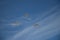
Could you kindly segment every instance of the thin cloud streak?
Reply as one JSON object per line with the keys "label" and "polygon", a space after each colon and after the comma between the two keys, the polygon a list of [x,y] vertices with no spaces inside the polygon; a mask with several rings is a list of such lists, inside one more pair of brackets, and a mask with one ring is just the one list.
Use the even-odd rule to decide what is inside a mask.
{"label": "thin cloud streak", "polygon": [[[42,28],[41,29],[33,33],[33,34],[30,35],[30,37],[28,37],[29,38],[32,37],[33,35],[35,35],[34,37],[36,36],[37,33],[40,33],[41,34],[43,32],[45,33],[44,31],[46,31],[52,28],[53,29],[53,28],[59,28],[57,26],[56,27],[53,27],[54,25],[58,25],[58,24],[56,24],[58,20],[55,20],[54,22],[46,26],[46,27]],[[56,23],[54,24],[54,23]],[[56,22],[55,22],[56,21]],[[51,26],[50,25],[51,25]],[[50,26],[50,27],[49,26]],[[41,31],[42,30],[42,31]],[[41,36],[41,35],[40,36]]]}
{"label": "thin cloud streak", "polygon": [[19,32],[14,36],[13,36],[12,40],[14,40],[19,37],[20,37],[26,33],[30,31],[32,31],[30,30],[34,27],[29,27],[25,29],[21,32]]}
{"label": "thin cloud streak", "polygon": [[[47,37],[44,39],[52,37],[50,35],[53,35],[54,36],[53,34],[57,35],[57,31],[58,31],[57,26],[56,29],[52,29],[52,30],[46,32],[46,29],[44,31],[40,32],[40,35],[35,34],[34,36],[30,36],[28,39],[26,38],[28,40],[32,38],[38,37],[38,38],[43,39],[44,37]],[[58,27],[58,28],[60,28]],[[50,28],[51,29],[51,28]],[[45,32],[44,31],[45,31]],[[55,33],[56,32],[56,33]]]}
{"label": "thin cloud streak", "polygon": [[[54,19],[55,20],[56,18],[54,19],[54,18],[56,14],[52,15],[48,17],[47,19],[45,19],[43,21],[37,22],[39,24],[43,25],[43,24],[45,21],[48,21],[48,18],[50,18],[51,16],[52,20]],[[48,23],[48,26],[50,24],[54,21],[52,21]],[[43,28],[43,26],[40,26],[40,29],[42,29]],[[38,30],[36,30],[37,32],[35,33],[40,32],[38,31],[39,29]],[[44,28],[46,25],[44,25]],[[33,36],[35,32],[33,33]],[[42,27],[42,28],[41,27]]]}
{"label": "thin cloud streak", "polygon": [[[32,31],[30,30],[34,28],[32,27],[30,27],[25,29],[21,32],[19,32],[12,38],[13,40],[17,38],[18,37],[20,37],[24,34],[30,32],[28,31]],[[49,12],[49,13],[55,10],[55,8],[53,8],[52,11]],[[44,16],[45,16],[45,15],[44,14]]]}

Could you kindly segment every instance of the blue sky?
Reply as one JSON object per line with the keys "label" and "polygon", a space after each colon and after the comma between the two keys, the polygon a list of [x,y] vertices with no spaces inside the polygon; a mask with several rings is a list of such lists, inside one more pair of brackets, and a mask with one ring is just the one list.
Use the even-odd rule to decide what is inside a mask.
{"label": "blue sky", "polygon": [[[0,10],[0,23],[1,21],[0,25],[1,24],[0,28],[0,32],[1,34],[0,35],[2,36],[0,36],[2,40],[58,40],[57,36],[58,38],[59,36],[58,37],[59,33],[60,24],[59,26],[60,22],[59,19],[60,21],[60,0],[0,0],[0,7],[1,5]],[[28,15],[28,17],[23,16],[27,13]],[[36,24],[38,24],[38,27],[33,26]]]}

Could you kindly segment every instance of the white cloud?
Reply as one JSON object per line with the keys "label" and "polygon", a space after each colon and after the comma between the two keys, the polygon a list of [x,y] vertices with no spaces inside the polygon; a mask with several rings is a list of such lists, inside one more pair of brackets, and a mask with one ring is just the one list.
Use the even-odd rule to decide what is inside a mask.
{"label": "white cloud", "polygon": [[[22,35],[26,34],[31,31],[32,31],[33,27],[31,27],[33,26],[29,27],[25,29],[21,32],[19,32],[15,35],[13,36],[11,40],[13,40],[17,39],[17,38],[22,36]],[[53,28],[49,26],[54,24],[55,25],[54,23],[55,21],[53,23],[49,24],[43,28],[43,27],[38,29],[37,31],[33,31],[28,37],[29,40],[29,37],[35,35],[35,37],[37,33],[43,32],[44,32],[44,29],[46,32],[46,29],[51,28]],[[53,11],[57,8],[57,6],[55,7],[51,10],[49,12],[45,12],[47,13],[41,17],[41,18],[45,16]],[[46,22],[46,19],[45,19],[41,21],[36,22],[39,23],[41,22],[41,23],[45,20]],[[19,25],[17,24],[11,24],[14,25]],[[36,21],[40,19],[38,17],[38,19]],[[34,21],[35,21],[35,20],[34,19]],[[41,32],[39,32],[39,31],[40,31]],[[42,35],[41,34],[41,36],[42,36]]]}

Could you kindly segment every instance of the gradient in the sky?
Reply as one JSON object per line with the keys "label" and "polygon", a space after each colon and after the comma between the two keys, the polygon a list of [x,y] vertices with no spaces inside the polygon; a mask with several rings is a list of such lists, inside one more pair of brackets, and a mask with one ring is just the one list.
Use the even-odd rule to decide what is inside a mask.
{"label": "gradient in the sky", "polygon": [[3,40],[59,40],[60,34],[59,36],[60,31],[59,33],[60,27],[60,0],[0,0],[0,39]]}

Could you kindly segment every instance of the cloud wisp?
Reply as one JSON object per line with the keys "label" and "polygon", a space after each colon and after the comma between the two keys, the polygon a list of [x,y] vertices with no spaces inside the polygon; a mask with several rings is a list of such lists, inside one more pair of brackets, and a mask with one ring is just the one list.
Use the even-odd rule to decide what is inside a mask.
{"label": "cloud wisp", "polygon": [[[33,38],[34,40],[35,36],[39,37],[41,36],[42,37],[47,35],[52,35],[55,31],[56,33],[56,29],[53,29],[58,27],[53,27],[59,24],[56,24],[59,19],[58,17],[56,20],[54,20],[54,19],[55,15],[57,15],[55,14],[59,12],[57,12],[55,13],[54,14],[49,16],[49,17],[44,18],[44,20],[36,22],[36,23],[41,24],[42,24],[46,21],[48,21],[48,18],[53,18],[51,19],[55,21],[53,21],[52,23],[52,21],[47,24],[48,25],[43,26],[40,28],[36,30],[34,29],[33,25],[29,27],[24,29],[23,31],[19,32],[10,39],[12,40],[16,40],[17,38],[21,38],[19,37],[26,35],[24,34],[28,34],[27,38],[28,36],[28,38],[23,39],[26,40],[30,40],[30,38]],[[42,18],[56,9],[57,7],[54,8],[50,11],[45,13],[47,13],[47,14],[42,16],[41,18]],[[43,31],[48,31],[46,30],[50,30],[46,35],[46,32]],[[40,35],[39,36],[36,34],[39,34],[40,32]],[[50,29],[52,28],[53,30]],[[49,37],[51,36],[46,36]],[[37,20],[38,20],[38,19],[37,18]],[[31,32],[31,33],[30,34],[30,32]],[[42,33],[43,33],[43,34],[42,35]],[[44,33],[45,33],[45,34],[44,35]],[[50,33],[51,34],[49,34],[49,33]]]}

